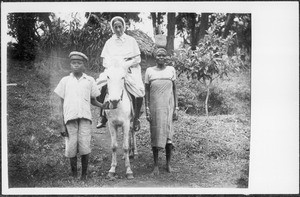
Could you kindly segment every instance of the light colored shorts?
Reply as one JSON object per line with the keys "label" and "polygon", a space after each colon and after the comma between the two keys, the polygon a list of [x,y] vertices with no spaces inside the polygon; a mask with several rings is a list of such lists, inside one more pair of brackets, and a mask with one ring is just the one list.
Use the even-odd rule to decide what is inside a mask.
{"label": "light colored shorts", "polygon": [[65,137],[65,146],[66,144],[65,152],[65,156],[71,158],[71,157],[75,157],[78,151],[80,155],[85,155],[90,153],[91,151],[90,143],[91,141],[91,121],[87,119],[84,119],[80,118],[82,119],[77,119],[68,121],[66,125],[68,131],[69,137]]}

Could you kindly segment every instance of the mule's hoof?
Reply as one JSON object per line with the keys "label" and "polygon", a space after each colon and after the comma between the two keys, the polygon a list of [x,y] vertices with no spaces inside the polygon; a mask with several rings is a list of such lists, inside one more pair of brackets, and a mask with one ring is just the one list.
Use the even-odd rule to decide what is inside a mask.
{"label": "mule's hoof", "polygon": [[107,178],[109,178],[111,180],[115,180],[116,179],[114,175],[116,174],[112,172],[109,172],[107,176]]}
{"label": "mule's hoof", "polygon": [[132,173],[128,174],[126,174],[128,180],[129,179],[134,179],[134,177]]}

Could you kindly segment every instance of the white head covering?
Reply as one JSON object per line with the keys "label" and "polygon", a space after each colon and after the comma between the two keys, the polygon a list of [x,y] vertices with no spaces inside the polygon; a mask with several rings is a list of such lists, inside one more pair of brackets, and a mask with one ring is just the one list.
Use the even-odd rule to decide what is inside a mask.
{"label": "white head covering", "polygon": [[114,32],[113,25],[114,20],[121,20],[121,23],[122,21],[124,28],[124,32],[126,28],[126,24],[125,21],[122,17],[118,16],[116,16],[112,18],[110,22],[110,25],[113,32]]}

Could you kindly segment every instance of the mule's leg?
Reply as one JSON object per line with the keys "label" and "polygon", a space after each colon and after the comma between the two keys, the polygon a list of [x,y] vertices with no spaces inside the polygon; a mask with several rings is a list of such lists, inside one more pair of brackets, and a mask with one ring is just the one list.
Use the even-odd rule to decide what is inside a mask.
{"label": "mule's leg", "polygon": [[136,131],[135,133],[134,129],[131,128],[129,132],[129,138],[130,154],[130,158],[133,158],[138,155],[138,152],[136,142]]}
{"label": "mule's leg", "polygon": [[129,134],[129,157],[130,159],[134,159],[135,153],[134,155],[135,149],[135,137],[134,139],[135,132],[132,127],[131,129],[130,127]]}
{"label": "mule's leg", "polygon": [[118,148],[117,139],[117,127],[113,125],[110,122],[109,124],[109,128],[111,136],[111,140],[112,156],[112,160],[111,167],[109,171],[108,175],[110,178],[114,177],[115,172],[117,164],[117,146]]}
{"label": "mule's leg", "polygon": [[123,134],[124,132],[123,141],[123,146],[125,162],[126,174],[128,179],[133,179],[134,177],[133,178],[133,173],[131,169],[129,155],[129,139],[130,135],[129,137],[130,127],[130,123],[124,123],[123,128]]}
{"label": "mule's leg", "polygon": [[137,156],[138,154],[137,146],[136,139],[136,133],[134,130],[132,133],[132,137],[133,141],[132,139],[133,143],[133,152],[134,156]]}
{"label": "mule's leg", "polygon": [[[133,142],[131,134],[132,130],[132,128],[130,128],[129,133],[128,142],[129,140],[129,156],[130,160],[132,158],[134,158],[133,151],[133,143],[132,145]],[[123,159],[125,159],[125,156],[123,156]]]}

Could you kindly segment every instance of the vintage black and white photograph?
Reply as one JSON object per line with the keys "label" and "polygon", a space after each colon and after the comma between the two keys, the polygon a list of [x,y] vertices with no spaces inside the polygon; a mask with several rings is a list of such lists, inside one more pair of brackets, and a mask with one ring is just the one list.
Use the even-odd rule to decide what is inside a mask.
{"label": "vintage black and white photograph", "polygon": [[8,10],[2,18],[6,25],[5,36],[6,63],[5,67],[6,77],[6,134],[1,137],[6,139],[7,151],[7,189],[30,188],[69,188],[68,192],[72,193],[72,188],[108,188],[140,188],[197,189],[201,188],[242,189],[249,189],[250,155],[252,148],[253,87],[253,53],[254,49],[253,30],[253,12],[245,11],[210,9],[171,10],[165,9],[119,9],[105,9],[104,4],[97,9],[76,9],[76,5],[70,9],[62,9],[60,3],[56,3],[59,9],[19,11]]}

